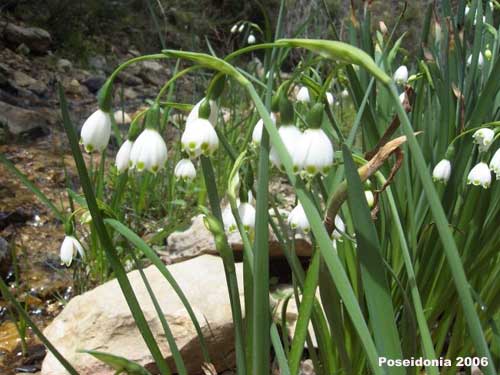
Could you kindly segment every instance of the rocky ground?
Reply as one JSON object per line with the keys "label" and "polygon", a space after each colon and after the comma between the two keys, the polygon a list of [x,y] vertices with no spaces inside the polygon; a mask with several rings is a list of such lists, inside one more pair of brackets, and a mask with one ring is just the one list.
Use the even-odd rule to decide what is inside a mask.
{"label": "rocky ground", "polygon": [[[114,56],[93,55],[84,67],[77,65],[59,53],[47,31],[0,16],[0,151],[24,173],[54,202],[64,202],[65,187],[64,164],[73,180],[72,162],[62,130],[57,89],[60,82],[66,94],[75,126],[80,126],[85,118],[96,109],[96,94],[108,74],[118,63],[139,55],[139,51],[130,46],[116,47]],[[63,232],[61,225],[18,179],[0,165],[0,275],[10,282],[15,281],[19,286],[19,299],[24,302],[36,321],[43,327],[59,313],[65,301],[72,296],[72,274],[60,265],[58,254]],[[30,372],[40,370],[40,360],[45,355],[45,351],[28,329],[29,354],[24,357],[18,355],[21,351],[19,336],[6,304],[0,300],[0,373],[8,375],[19,371]],[[116,103],[125,102],[124,109],[131,113],[141,107],[146,99],[154,97],[160,85],[167,80],[170,72],[167,66],[154,62],[145,62],[137,65],[118,76],[119,88],[116,93]]]}

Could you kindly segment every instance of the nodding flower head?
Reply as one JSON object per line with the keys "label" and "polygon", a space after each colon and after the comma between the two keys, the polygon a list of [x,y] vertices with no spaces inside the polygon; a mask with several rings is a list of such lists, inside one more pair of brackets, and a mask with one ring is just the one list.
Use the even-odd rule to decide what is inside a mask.
{"label": "nodding flower head", "polygon": [[79,242],[74,236],[66,235],[61,245],[60,251],[60,255],[61,263],[64,264],[68,267],[71,265],[73,259],[77,253],[83,258],[84,254],[83,248]]}
{"label": "nodding flower head", "polygon": [[209,156],[213,154],[217,149],[219,144],[219,140],[216,132],[209,120],[201,118],[199,118],[190,122],[186,122],[186,127],[184,133],[182,134],[181,141],[183,149],[190,157],[199,157],[200,155]]}
{"label": "nodding flower head", "polygon": [[[205,99],[205,97],[195,104],[195,105],[191,110],[186,119],[186,126],[190,123],[199,118],[199,110],[201,105]],[[210,114],[208,118],[209,122],[213,125],[211,126],[216,126],[217,120],[218,110],[218,106],[216,102],[217,101],[211,100],[209,101],[210,107]]]}
{"label": "nodding flower head", "polygon": [[489,168],[487,164],[483,162],[480,162],[473,167],[469,173],[467,179],[467,184],[471,184],[475,186],[481,186],[486,189],[490,187],[491,181],[491,173]]}
{"label": "nodding flower head", "polygon": [[296,96],[296,100],[303,103],[309,103],[310,101],[310,97],[309,90],[307,87],[303,86],[301,86]]}
{"label": "nodding flower head", "polygon": [[[293,125],[282,125],[278,130],[280,137],[284,144],[288,152],[292,156],[292,160],[296,154],[297,146],[300,142],[301,137],[302,133],[298,128]],[[282,163],[280,158],[275,148],[271,147],[270,153],[270,157],[271,163],[275,166],[280,169],[282,168]]]}
{"label": "nodding flower head", "polygon": [[81,130],[81,140],[86,152],[90,153],[94,151],[102,152],[108,144],[111,132],[111,119],[110,114],[99,109],[92,114],[88,118],[84,123]]}
{"label": "nodding flower head", "polygon": [[370,209],[373,208],[375,201],[374,195],[372,191],[370,190],[366,190],[365,193],[365,198],[367,202],[368,206]]}
{"label": "nodding flower head", "polygon": [[394,81],[399,85],[403,85],[407,83],[408,79],[408,75],[409,75],[407,67],[405,65],[401,65],[403,66],[398,67],[394,74]]}
{"label": "nodding flower head", "polygon": [[327,100],[329,106],[332,106],[334,103],[335,102],[335,98],[331,92],[326,92],[326,96]]}
{"label": "nodding flower head", "polygon": [[133,144],[130,154],[130,158],[131,166],[140,172],[144,170],[147,170],[151,172],[156,173],[164,167],[168,156],[165,142],[159,133],[153,129],[145,128]]}
{"label": "nodding flower head", "polygon": [[496,175],[496,179],[499,180],[500,180],[500,147],[495,153],[492,158],[489,165],[490,170],[494,172]]}
{"label": "nodding flower head", "polygon": [[494,131],[488,128],[482,128],[474,132],[473,137],[474,141],[478,146],[480,152],[487,152],[492,143],[495,135]]}
{"label": "nodding flower head", "polygon": [[249,203],[247,202],[243,202],[239,204],[238,209],[239,216],[242,224],[245,231],[250,231],[255,229],[255,224],[256,212],[254,207]]}
{"label": "nodding flower head", "polygon": [[288,216],[288,224],[290,225],[291,229],[296,231],[300,231],[306,234],[310,231],[311,228],[308,220],[304,210],[300,202],[290,213]]}
{"label": "nodding flower head", "polygon": [[230,31],[232,34],[236,33],[238,28],[238,26],[239,25],[235,24],[231,27]]}
{"label": "nodding flower head", "polygon": [[[253,130],[252,135],[252,143],[256,146],[260,145],[261,140],[264,126],[263,119],[260,119],[256,124]],[[270,117],[273,123],[276,124],[276,118],[275,114],[271,111],[270,116]]]}
{"label": "nodding flower head", "polygon": [[255,38],[254,34],[250,34],[248,37],[247,42],[249,44],[255,44],[256,40],[256,36]]}
{"label": "nodding flower head", "polygon": [[299,141],[295,146],[293,161],[294,163],[294,171],[301,174],[303,177],[312,178],[319,173],[326,175],[333,165],[334,157],[334,150],[331,141],[321,128],[309,128],[300,136]]}
{"label": "nodding flower head", "polygon": [[130,162],[130,156],[133,145],[134,142],[128,139],[127,139],[120,147],[118,152],[116,156],[115,163],[117,169],[119,173],[123,173],[124,172],[129,168]]}
{"label": "nodding flower head", "polygon": [[446,159],[443,159],[434,167],[432,175],[434,181],[445,183],[447,183],[450,177],[451,173],[451,165],[450,161]]}
{"label": "nodding flower head", "polygon": [[196,170],[194,165],[190,159],[184,158],[186,159],[181,159],[176,165],[174,170],[174,174],[177,179],[185,181],[193,181],[196,176]]}

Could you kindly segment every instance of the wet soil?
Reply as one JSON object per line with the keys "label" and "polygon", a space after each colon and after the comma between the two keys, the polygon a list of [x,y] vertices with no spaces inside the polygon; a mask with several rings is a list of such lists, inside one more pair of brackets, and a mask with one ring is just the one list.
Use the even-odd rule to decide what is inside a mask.
{"label": "wet soil", "polygon": [[[35,197],[33,193],[23,185],[21,181],[0,164],[0,236],[8,241],[11,255],[4,278],[12,287],[12,291],[23,304],[33,319],[42,330],[59,313],[64,303],[73,295],[72,271],[59,264],[59,247],[64,235],[62,223],[56,219],[49,209]],[[63,143],[64,138],[56,132],[46,137],[37,139],[28,143],[19,143],[0,146],[0,152],[12,162],[60,209],[67,210],[65,167],[70,181],[75,181],[73,162]],[[7,375],[23,372],[28,373],[38,372],[45,353],[45,348],[33,334],[30,329],[26,328],[26,347],[23,354],[23,346],[16,324],[20,324],[11,307],[5,300],[0,299],[0,373]]]}

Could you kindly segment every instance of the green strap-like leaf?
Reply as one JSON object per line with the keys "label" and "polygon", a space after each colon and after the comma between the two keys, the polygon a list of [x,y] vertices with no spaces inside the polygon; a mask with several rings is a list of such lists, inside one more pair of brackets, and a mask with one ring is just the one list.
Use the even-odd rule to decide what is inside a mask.
{"label": "green strap-like leaf", "polygon": [[108,365],[117,371],[117,373],[124,373],[131,375],[150,375],[152,374],[143,367],[138,364],[123,357],[103,352],[91,350],[81,350],[78,352],[89,354]]}

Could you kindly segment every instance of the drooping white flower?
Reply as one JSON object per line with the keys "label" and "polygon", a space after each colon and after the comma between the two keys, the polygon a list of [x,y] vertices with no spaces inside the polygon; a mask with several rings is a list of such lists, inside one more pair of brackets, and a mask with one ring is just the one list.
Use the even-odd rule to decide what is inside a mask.
{"label": "drooping white flower", "polygon": [[182,133],[181,141],[184,151],[192,157],[197,157],[201,155],[210,156],[217,150],[219,144],[219,140],[216,132],[209,120],[201,118],[199,118],[190,122],[186,122],[186,127],[183,134]]}
{"label": "drooping white flower", "polygon": [[481,128],[474,132],[473,137],[474,141],[478,146],[480,152],[487,152],[492,143],[495,135],[494,131],[488,128]]}
{"label": "drooping white flower", "polygon": [[469,173],[467,179],[467,184],[471,184],[475,186],[481,185],[485,189],[489,187],[491,183],[491,174],[490,170],[485,162],[480,162],[473,167]]}
{"label": "drooping white flower", "polygon": [[434,167],[432,175],[434,181],[442,182],[443,183],[447,183],[450,177],[451,173],[451,165],[450,161],[446,159],[443,159]]}
{"label": "drooping white flower", "polygon": [[251,204],[247,202],[244,202],[239,204],[238,209],[239,216],[242,224],[245,231],[247,231],[255,229],[255,223],[256,213],[255,209]]}
{"label": "drooping white flower", "polygon": [[[478,68],[482,68],[483,64],[484,64],[484,60],[482,52],[479,52],[477,63]],[[469,55],[468,59],[467,60],[467,66],[470,66],[472,63],[472,55]]]}
{"label": "drooping white flower", "polygon": [[403,104],[406,98],[406,93],[404,90],[399,96],[400,103]]}
{"label": "drooping white flower", "polygon": [[184,181],[192,181],[196,176],[196,170],[194,165],[190,159],[184,158],[186,159],[181,159],[176,165],[174,170],[174,174],[176,178]]}
{"label": "drooping white flower", "polygon": [[250,34],[247,39],[247,43],[250,44],[254,44],[256,41],[256,39],[254,35],[252,34]]}
{"label": "drooping white flower", "polygon": [[131,166],[140,172],[146,170],[155,173],[164,167],[168,155],[167,152],[167,147],[161,135],[156,130],[145,128],[133,144],[130,155]]}
{"label": "drooping white flower", "polygon": [[330,92],[326,92],[326,96],[327,100],[329,106],[332,106],[333,105],[335,100],[333,94]]}
{"label": "drooping white flower", "polygon": [[394,81],[399,85],[405,85],[408,80],[408,75],[409,75],[407,67],[405,65],[401,65],[403,66],[398,67],[394,74]]}
{"label": "drooping white flower", "polygon": [[334,158],[334,151],[332,143],[322,129],[316,129],[312,128],[307,130],[299,137],[299,143],[295,145],[293,157],[294,167],[295,172],[299,172],[306,177],[313,177],[317,174],[320,173],[324,175],[328,173],[333,164]]}
{"label": "drooping white flower", "polygon": [[304,86],[301,86],[296,96],[296,100],[303,103],[309,103],[310,101],[310,96],[308,88]]}
{"label": "drooping white flower", "polygon": [[116,123],[116,124],[121,125],[130,124],[132,120],[131,119],[129,115],[125,112],[121,110],[118,110],[114,112],[113,116]]}
{"label": "drooping white flower", "polygon": [[365,193],[365,198],[368,204],[368,207],[371,208],[374,206],[375,201],[373,192],[369,190],[367,190],[363,193]]}
{"label": "drooping white flower", "polygon": [[292,230],[301,231],[306,234],[310,231],[310,225],[304,210],[300,202],[290,213],[287,220]]}
{"label": "drooping white flower", "polygon": [[238,32],[241,32],[239,33],[243,32],[245,25],[243,22],[239,27],[238,30]]}
{"label": "drooping white flower", "polygon": [[349,91],[347,89],[343,89],[341,93],[341,97],[343,98],[347,98],[349,95]]}
{"label": "drooping white flower", "polygon": [[339,215],[336,215],[334,221],[335,226],[335,230],[333,231],[332,235],[334,239],[340,241],[342,238],[342,236],[345,231],[345,225],[343,221]]}
{"label": "drooping white flower", "polygon": [[130,164],[130,156],[133,145],[134,142],[127,139],[121,146],[116,156],[115,163],[116,166],[119,173],[122,173],[128,169]]}
{"label": "drooping white flower", "polygon": [[108,144],[111,132],[111,118],[109,114],[99,109],[90,115],[84,123],[81,130],[81,142],[88,153],[95,151],[102,152]]}
{"label": "drooping white flower", "polygon": [[[292,156],[292,160],[295,157],[297,149],[296,148],[300,141],[302,134],[298,128],[293,125],[282,125],[278,130],[280,137],[284,144],[288,152]],[[280,158],[275,148],[271,146],[270,155],[270,159],[272,164],[280,169],[282,167],[282,163]]]}
{"label": "drooping white flower", "polygon": [[499,180],[500,180],[500,147],[495,153],[492,158],[489,165],[490,170],[494,172],[496,175],[496,179]]}
{"label": "drooping white flower", "polygon": [[465,7],[465,13],[464,11],[465,15],[466,16],[467,16],[470,10],[470,8],[467,4]]}
{"label": "drooping white flower", "polygon": [[66,235],[61,245],[60,254],[61,264],[65,264],[68,268],[70,266],[74,257],[78,252],[82,258],[84,254],[83,248],[79,242],[76,238],[72,236]]}
{"label": "drooping white flower", "polygon": [[228,204],[222,211],[222,218],[224,226],[225,231],[229,233],[231,233],[237,230],[237,226],[236,221],[232,213],[231,208]]}
{"label": "drooping white flower", "polygon": [[[259,145],[261,141],[263,129],[264,126],[263,119],[260,119],[256,124],[253,130],[252,135],[252,141],[255,146]],[[275,114],[271,111],[270,116],[270,117],[273,123],[276,124],[276,118]]]}
{"label": "drooping white flower", "polygon": [[[199,110],[200,106],[205,99],[206,98],[203,98],[195,104],[195,105],[191,110],[186,119],[186,126],[190,123],[199,118]],[[218,113],[218,107],[217,103],[213,100],[210,100],[210,111],[211,109],[210,115],[208,119],[212,126],[216,126]]]}
{"label": "drooping white flower", "polygon": [[236,33],[237,29],[238,29],[238,25],[236,24],[235,24],[231,27],[230,31],[232,34]]}

